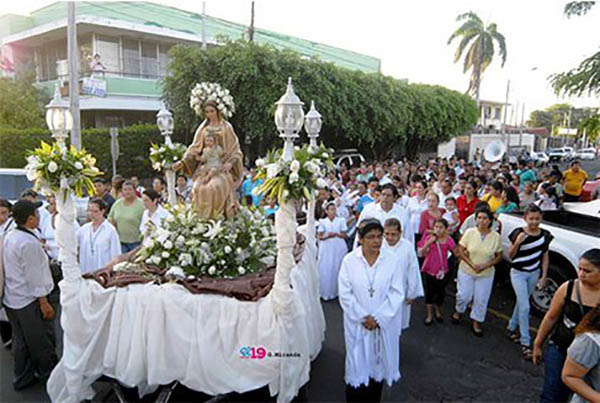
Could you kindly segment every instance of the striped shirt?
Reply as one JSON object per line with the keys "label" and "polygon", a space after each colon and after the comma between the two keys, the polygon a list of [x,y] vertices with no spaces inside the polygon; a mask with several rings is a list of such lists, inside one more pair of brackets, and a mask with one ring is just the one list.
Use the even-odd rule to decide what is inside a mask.
{"label": "striped shirt", "polygon": [[[511,267],[519,271],[531,272],[541,268],[541,264],[543,256],[549,249],[549,245],[553,238],[550,232],[542,228],[540,234],[536,236],[528,235],[519,246],[516,254],[511,263]],[[522,228],[516,228],[509,236],[511,243],[515,242],[520,233],[525,230]]]}

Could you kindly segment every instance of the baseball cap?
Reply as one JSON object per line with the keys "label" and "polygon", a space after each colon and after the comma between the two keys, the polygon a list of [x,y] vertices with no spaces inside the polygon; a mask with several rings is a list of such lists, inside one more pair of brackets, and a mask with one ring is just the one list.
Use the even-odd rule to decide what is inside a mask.
{"label": "baseball cap", "polygon": [[22,225],[26,222],[29,216],[35,215],[37,209],[42,206],[42,202],[32,202],[28,200],[18,200],[13,206],[12,211],[12,215],[14,219],[17,224]]}

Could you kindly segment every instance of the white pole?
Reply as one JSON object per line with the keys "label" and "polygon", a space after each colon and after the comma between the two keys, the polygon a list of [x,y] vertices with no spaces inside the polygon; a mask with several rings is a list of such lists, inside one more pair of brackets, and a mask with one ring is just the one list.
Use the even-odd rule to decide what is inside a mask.
{"label": "white pole", "polygon": [[79,97],[78,74],[79,71],[78,60],[77,36],[75,18],[75,1],[68,2],[68,53],[69,75],[69,88],[70,108],[73,119],[73,126],[71,132],[71,144],[80,150],[82,146],[81,135],[81,125],[80,116]]}

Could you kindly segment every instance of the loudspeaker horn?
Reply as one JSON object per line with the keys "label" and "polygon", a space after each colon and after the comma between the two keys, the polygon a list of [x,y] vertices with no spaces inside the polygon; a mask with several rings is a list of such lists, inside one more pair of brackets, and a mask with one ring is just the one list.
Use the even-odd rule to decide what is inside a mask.
{"label": "loudspeaker horn", "polygon": [[494,140],[485,148],[484,153],[484,157],[486,161],[492,162],[496,162],[501,160],[506,150],[505,143],[500,140]]}

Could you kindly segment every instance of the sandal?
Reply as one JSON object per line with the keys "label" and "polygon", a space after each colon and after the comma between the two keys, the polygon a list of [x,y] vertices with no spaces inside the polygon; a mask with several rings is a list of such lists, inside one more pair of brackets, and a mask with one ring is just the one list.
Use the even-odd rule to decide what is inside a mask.
{"label": "sandal", "polygon": [[520,341],[520,336],[518,332],[516,330],[514,331],[507,330],[507,335],[509,339],[516,343],[519,343]]}
{"label": "sandal", "polygon": [[443,318],[441,314],[439,315],[436,314],[435,316],[435,320],[439,323],[443,323]]}
{"label": "sandal", "polygon": [[451,316],[451,322],[456,325],[458,325],[460,322],[461,314],[455,311]]}
{"label": "sandal", "polygon": [[430,326],[433,322],[433,318],[427,319],[429,318],[425,318],[424,322],[425,326]]}
{"label": "sandal", "polygon": [[471,326],[472,333],[477,337],[483,337],[484,333],[483,329],[481,328],[477,329],[473,323]]}
{"label": "sandal", "polygon": [[521,352],[524,360],[528,361],[532,361],[533,357],[533,352],[529,346],[521,345]]}

